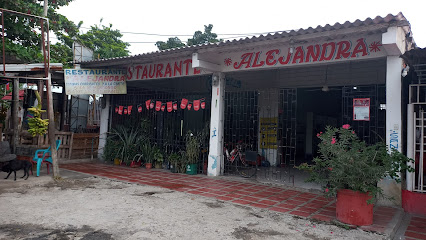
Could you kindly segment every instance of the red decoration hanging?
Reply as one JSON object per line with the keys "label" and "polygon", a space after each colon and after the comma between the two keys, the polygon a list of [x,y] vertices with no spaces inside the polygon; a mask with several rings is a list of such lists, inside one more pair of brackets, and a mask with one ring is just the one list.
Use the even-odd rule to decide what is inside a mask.
{"label": "red decoration hanging", "polygon": [[188,104],[188,108],[187,106],[188,110],[191,110],[192,106],[192,104]]}
{"label": "red decoration hanging", "polygon": [[128,113],[128,109],[126,107],[124,110],[124,114],[127,115]]}
{"label": "red decoration hanging", "polygon": [[118,114],[121,115],[122,115],[123,111],[123,106],[119,106]]}
{"label": "red decoration hanging", "polygon": [[185,109],[186,108],[188,103],[188,99],[183,98],[181,102],[181,106],[180,104],[181,109]]}
{"label": "red decoration hanging", "polygon": [[118,107],[115,107],[115,112],[118,113],[119,109]]}
{"label": "red decoration hanging", "polygon": [[205,102],[201,102],[201,108],[204,109],[205,109],[206,105],[206,103]]}
{"label": "red decoration hanging", "polygon": [[154,102],[151,102],[150,105],[150,109],[153,109],[154,107]]}
{"label": "red decoration hanging", "polygon": [[146,107],[149,111],[151,100],[148,100],[144,103],[146,103]]}
{"label": "red decoration hanging", "polygon": [[156,101],[155,111],[156,109],[156,111],[160,111],[162,104],[162,102],[160,101]]}
{"label": "red decoration hanging", "polygon": [[200,100],[194,100],[193,102],[194,110],[197,111],[200,109]]}
{"label": "red decoration hanging", "polygon": [[142,111],[142,106],[140,104],[138,107],[138,112],[141,113]]}
{"label": "red decoration hanging", "polygon": [[130,115],[131,114],[132,106],[128,106],[128,115]]}
{"label": "red decoration hanging", "polygon": [[161,107],[161,111],[163,111],[164,113],[164,111],[166,107],[167,106],[163,105]]}
{"label": "red decoration hanging", "polygon": [[177,105],[179,105],[177,103],[173,103],[173,110],[177,110],[178,109]]}
{"label": "red decoration hanging", "polygon": [[172,107],[172,102],[167,102],[167,111],[170,112],[173,110]]}

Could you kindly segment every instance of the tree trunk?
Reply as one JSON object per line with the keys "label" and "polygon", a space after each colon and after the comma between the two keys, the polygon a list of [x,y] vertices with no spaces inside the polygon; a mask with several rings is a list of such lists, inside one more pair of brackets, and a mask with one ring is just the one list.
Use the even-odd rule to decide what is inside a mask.
{"label": "tree trunk", "polygon": [[47,90],[48,110],[47,108],[48,114],[49,123],[48,128],[48,133],[51,149],[52,156],[53,176],[55,179],[60,178],[59,167],[58,163],[56,145],[55,132],[56,132],[54,119],[53,100],[53,95],[52,93],[51,74],[49,70],[46,86]]}

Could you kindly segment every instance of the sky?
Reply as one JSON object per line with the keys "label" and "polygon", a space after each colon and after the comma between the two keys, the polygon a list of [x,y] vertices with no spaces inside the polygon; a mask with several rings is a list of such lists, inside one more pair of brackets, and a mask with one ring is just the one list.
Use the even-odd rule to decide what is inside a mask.
{"label": "sky", "polygon": [[122,40],[131,44],[129,48],[131,55],[141,54],[158,50],[154,43],[158,41],[166,41],[170,37],[178,35],[189,35],[187,36],[178,36],[182,41],[186,41],[197,30],[204,31],[204,25],[213,24],[213,32],[218,34],[218,38],[227,40],[256,35],[263,33],[321,26],[328,24],[343,23],[347,21],[364,20],[369,17],[374,18],[378,16],[384,17],[388,14],[396,15],[401,11],[410,23],[414,39],[417,45],[422,48],[426,48],[426,0],[397,1],[393,0],[359,0],[355,1],[337,0],[299,0],[295,1],[285,0],[244,1],[238,0],[186,0],[182,1],[168,0],[74,0],[69,5],[61,8],[59,12],[76,23],[83,20],[82,31],[86,31],[91,25],[99,24],[101,19],[103,25],[112,24],[112,28],[120,30],[123,35]]}

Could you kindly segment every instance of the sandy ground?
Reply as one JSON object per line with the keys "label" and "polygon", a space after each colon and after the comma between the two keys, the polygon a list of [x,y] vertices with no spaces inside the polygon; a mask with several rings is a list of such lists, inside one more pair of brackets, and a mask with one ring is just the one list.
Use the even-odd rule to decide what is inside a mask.
{"label": "sandy ground", "polygon": [[[81,239],[85,240],[98,239],[222,239],[377,239],[386,239],[382,236],[356,229],[350,230],[341,227],[314,222],[289,215],[230,203],[218,200],[155,187],[125,183],[61,170],[63,180],[55,182],[51,177],[44,174],[40,177],[31,176],[26,181],[20,178],[15,183],[12,178],[4,180],[6,173],[0,172],[0,239]],[[19,178],[24,173],[19,172]]]}

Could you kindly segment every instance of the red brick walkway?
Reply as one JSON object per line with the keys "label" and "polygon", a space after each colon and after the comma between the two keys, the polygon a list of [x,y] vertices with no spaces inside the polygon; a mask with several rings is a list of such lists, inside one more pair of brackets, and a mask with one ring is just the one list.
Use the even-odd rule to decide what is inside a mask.
{"label": "red brick walkway", "polygon": [[426,240],[426,217],[423,217],[413,216],[411,219],[409,224],[405,233],[405,236],[407,240],[419,239]]}
{"label": "red brick walkway", "polygon": [[[60,165],[61,168],[122,181],[153,186],[157,186],[170,189],[177,191],[213,198],[237,204],[246,205],[269,210],[318,220],[328,222],[335,220],[335,201],[324,198],[322,195],[290,189],[283,187],[269,186],[261,184],[233,180],[212,178],[201,175],[195,175],[177,174],[162,170],[123,167],[119,166],[101,164],[86,163],[82,164],[72,164]],[[384,233],[396,212],[396,209],[387,207],[376,207],[374,214],[374,221],[373,225],[361,228],[365,230]]]}

